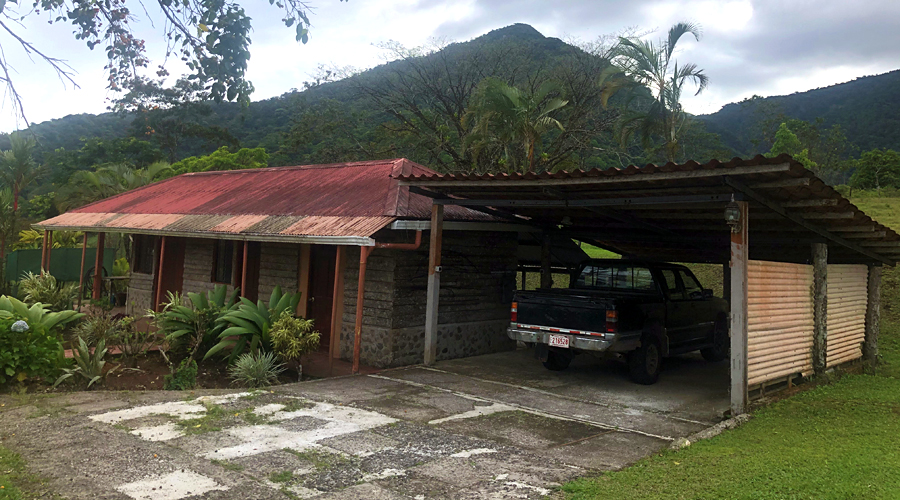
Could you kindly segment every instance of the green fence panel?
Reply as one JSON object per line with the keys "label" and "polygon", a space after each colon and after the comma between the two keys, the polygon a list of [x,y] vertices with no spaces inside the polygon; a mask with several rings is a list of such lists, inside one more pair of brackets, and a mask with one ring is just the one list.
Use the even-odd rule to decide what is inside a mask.
{"label": "green fence panel", "polygon": [[[55,248],[51,253],[50,273],[60,281],[78,282],[81,264],[82,248]],[[25,272],[31,272],[36,274],[40,272],[41,257],[42,249],[15,250],[8,256],[6,270],[7,279],[11,281],[18,281]],[[107,276],[111,276],[115,255],[115,249],[107,248],[104,252],[103,267]],[[94,268],[96,253],[96,248],[87,248],[85,262],[85,273]]]}

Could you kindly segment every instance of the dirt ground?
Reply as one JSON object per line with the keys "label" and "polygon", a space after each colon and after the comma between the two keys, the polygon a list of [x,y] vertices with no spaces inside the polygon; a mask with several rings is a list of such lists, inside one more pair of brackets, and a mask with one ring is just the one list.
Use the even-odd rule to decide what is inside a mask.
{"label": "dirt ground", "polygon": [[628,383],[620,366],[610,362],[579,360],[566,372],[547,372],[523,350],[359,376],[333,378],[278,386],[268,391],[209,390],[186,393],[159,391],[102,391],[0,398],[0,444],[21,453],[32,472],[46,478],[52,491],[69,499],[234,499],[319,498],[324,499],[541,498],[552,493],[558,485],[573,478],[619,468],[716,422],[727,405],[727,377],[722,385],[716,375],[727,368],[689,358],[675,361],[658,386],[638,386]]}

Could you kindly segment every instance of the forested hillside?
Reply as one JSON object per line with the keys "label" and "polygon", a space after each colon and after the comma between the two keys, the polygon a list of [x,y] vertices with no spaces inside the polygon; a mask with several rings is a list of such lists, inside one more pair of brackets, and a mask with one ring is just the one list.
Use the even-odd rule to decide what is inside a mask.
{"label": "forested hillside", "polygon": [[850,143],[861,152],[877,148],[900,149],[900,70],[896,70],[885,74],[858,78],[852,81],[832,86],[789,95],[752,99],[726,105],[718,112],[697,117],[706,123],[709,131],[719,134],[724,143],[744,156],[767,151],[769,144],[759,144],[766,122],[791,118],[812,122],[820,120],[825,127],[839,125]]}

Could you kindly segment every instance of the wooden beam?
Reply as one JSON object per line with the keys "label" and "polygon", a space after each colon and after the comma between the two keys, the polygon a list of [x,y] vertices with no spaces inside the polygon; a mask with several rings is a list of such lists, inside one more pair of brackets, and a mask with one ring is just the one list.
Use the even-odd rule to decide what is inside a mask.
{"label": "wooden beam", "polygon": [[80,264],[79,282],[78,289],[78,294],[77,309],[80,313],[82,302],[83,296],[84,274],[85,270],[86,252],[88,236],[88,233],[84,232],[83,235],[83,239],[82,252]]}
{"label": "wooden beam", "polygon": [[362,324],[364,313],[365,284],[367,261],[369,255],[375,247],[360,247],[360,253],[356,307],[355,326],[354,345],[352,363],[352,374],[359,374],[361,347]]}
{"label": "wooden beam", "polygon": [[828,246],[823,243],[814,243],[811,245],[814,277],[813,290],[814,320],[812,355],[812,361],[814,372],[818,375],[824,374],[827,364],[827,276]]}
{"label": "wooden beam", "polygon": [[298,290],[301,295],[301,299],[298,304],[296,314],[303,318],[308,318],[308,313],[310,261],[311,244],[300,244],[298,263]]}
{"label": "wooden beam", "polygon": [[850,232],[854,233],[867,232],[871,232],[876,230],[875,225],[859,225],[855,226],[840,226],[828,228],[831,232]]}
{"label": "wooden beam", "polygon": [[749,186],[755,189],[771,189],[791,187],[797,187],[808,186],[810,183],[810,178],[802,177],[798,178],[786,179],[775,181],[758,183],[754,183]]}
{"label": "wooden beam", "polygon": [[165,271],[164,265],[165,261],[166,236],[162,236],[160,242],[159,262],[157,268],[157,283],[156,294],[154,299],[153,310],[159,312],[162,299],[163,287],[163,278]]}
{"label": "wooden beam", "polygon": [[893,262],[883,256],[865,249],[858,245],[832,233],[827,230],[808,222],[802,218],[792,213],[787,212],[775,202],[761,195],[741,182],[726,176],[725,182],[753,199],[786,218],[809,230],[841,245],[873,259],[878,262],[893,265]]}
{"label": "wooden beam", "polygon": [[429,254],[429,261],[426,303],[425,346],[424,359],[424,364],[429,365],[435,364],[437,351],[437,339],[441,266],[441,255],[444,207],[440,205],[433,205],[432,209]]}
{"label": "wooden beam", "polygon": [[[41,247],[42,249],[40,265],[41,270],[40,272],[42,276],[47,272],[46,266],[48,247],[48,230],[44,230]],[[18,279],[18,277],[15,278]]]}
{"label": "wooden beam", "polygon": [[245,240],[243,243],[241,270],[240,297],[247,297],[248,267],[249,241]]}
{"label": "wooden beam", "polygon": [[850,233],[843,236],[843,237],[849,239],[877,239],[886,237],[887,233],[886,231],[873,231],[869,232]]}
{"label": "wooden beam", "polygon": [[749,244],[748,237],[749,215],[748,203],[744,201],[737,201],[741,214],[741,226],[739,232],[731,232],[730,289],[730,335],[731,341],[730,396],[732,417],[742,414],[747,412],[748,400],[748,373],[747,369],[748,357],[748,310],[747,306],[748,298],[748,276]]}
{"label": "wooden beam", "polygon": [[845,212],[800,212],[799,214],[803,219],[818,220],[848,219],[853,219],[856,213],[849,211]]}
{"label": "wooden beam", "polygon": [[820,199],[798,200],[788,200],[780,203],[783,208],[798,208],[815,207],[836,206],[838,203],[838,199]]}
{"label": "wooden beam", "polygon": [[878,356],[878,339],[880,327],[881,295],[882,266],[869,266],[868,283],[868,295],[866,315],[865,338],[863,345],[863,359],[872,364],[876,364]]}
{"label": "wooden beam", "polygon": [[872,247],[891,248],[895,248],[900,247],[900,241],[863,241],[858,244],[864,247]]}
{"label": "wooden beam", "polygon": [[[104,256],[105,234],[102,232],[97,234],[97,246],[95,258],[94,277],[93,281],[92,296],[92,300],[99,300],[102,287],[102,272]],[[157,310],[155,304],[153,310]]]}
{"label": "wooden beam", "polygon": [[333,364],[335,359],[340,357],[340,344],[341,326],[343,322],[344,300],[344,274],[346,266],[345,252],[344,246],[336,246],[336,252],[335,271],[331,320],[331,328],[330,345],[328,346],[329,358],[329,374],[333,376]]}
{"label": "wooden beam", "polygon": [[545,179],[539,178],[520,180],[506,180],[501,177],[488,180],[470,179],[447,181],[428,179],[403,179],[399,181],[400,185],[438,189],[452,187],[489,187],[496,188],[518,186],[533,186],[538,187],[579,185],[596,185],[695,179],[702,178],[719,177],[730,174],[735,175],[747,175],[788,171],[791,167],[790,163],[783,164],[747,166],[731,169],[717,168],[629,175],[619,175],[599,177],[584,177],[554,178]]}
{"label": "wooden beam", "polygon": [[[633,206],[646,206],[663,205],[725,203],[732,199],[733,193],[717,193],[719,194],[622,197],[610,197],[579,199],[537,199],[533,196],[520,193],[519,198],[503,199],[464,199],[450,198],[434,199],[434,204],[445,205],[501,207],[530,207],[534,208],[553,207],[606,207],[629,208]],[[558,193],[554,190],[544,194],[552,193],[562,198],[566,193]]]}

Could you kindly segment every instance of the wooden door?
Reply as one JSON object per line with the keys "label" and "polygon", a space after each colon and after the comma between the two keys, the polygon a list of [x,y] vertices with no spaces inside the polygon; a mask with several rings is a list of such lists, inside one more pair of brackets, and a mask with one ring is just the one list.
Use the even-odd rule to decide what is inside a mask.
{"label": "wooden door", "polygon": [[311,245],[310,254],[309,277],[309,289],[307,301],[307,317],[315,320],[314,327],[321,333],[320,350],[328,351],[331,342],[331,334],[332,312],[334,304],[334,290],[336,255],[336,247],[331,245]]}
{"label": "wooden door", "polygon": [[156,310],[161,310],[161,304],[168,303],[168,293],[181,293],[183,285],[184,262],[185,254],[185,247],[186,239],[177,237],[166,237],[161,239],[161,247],[162,255],[162,267],[157,270],[160,276],[158,280],[158,286],[161,286],[161,290],[158,294],[160,304],[156,304]]}

